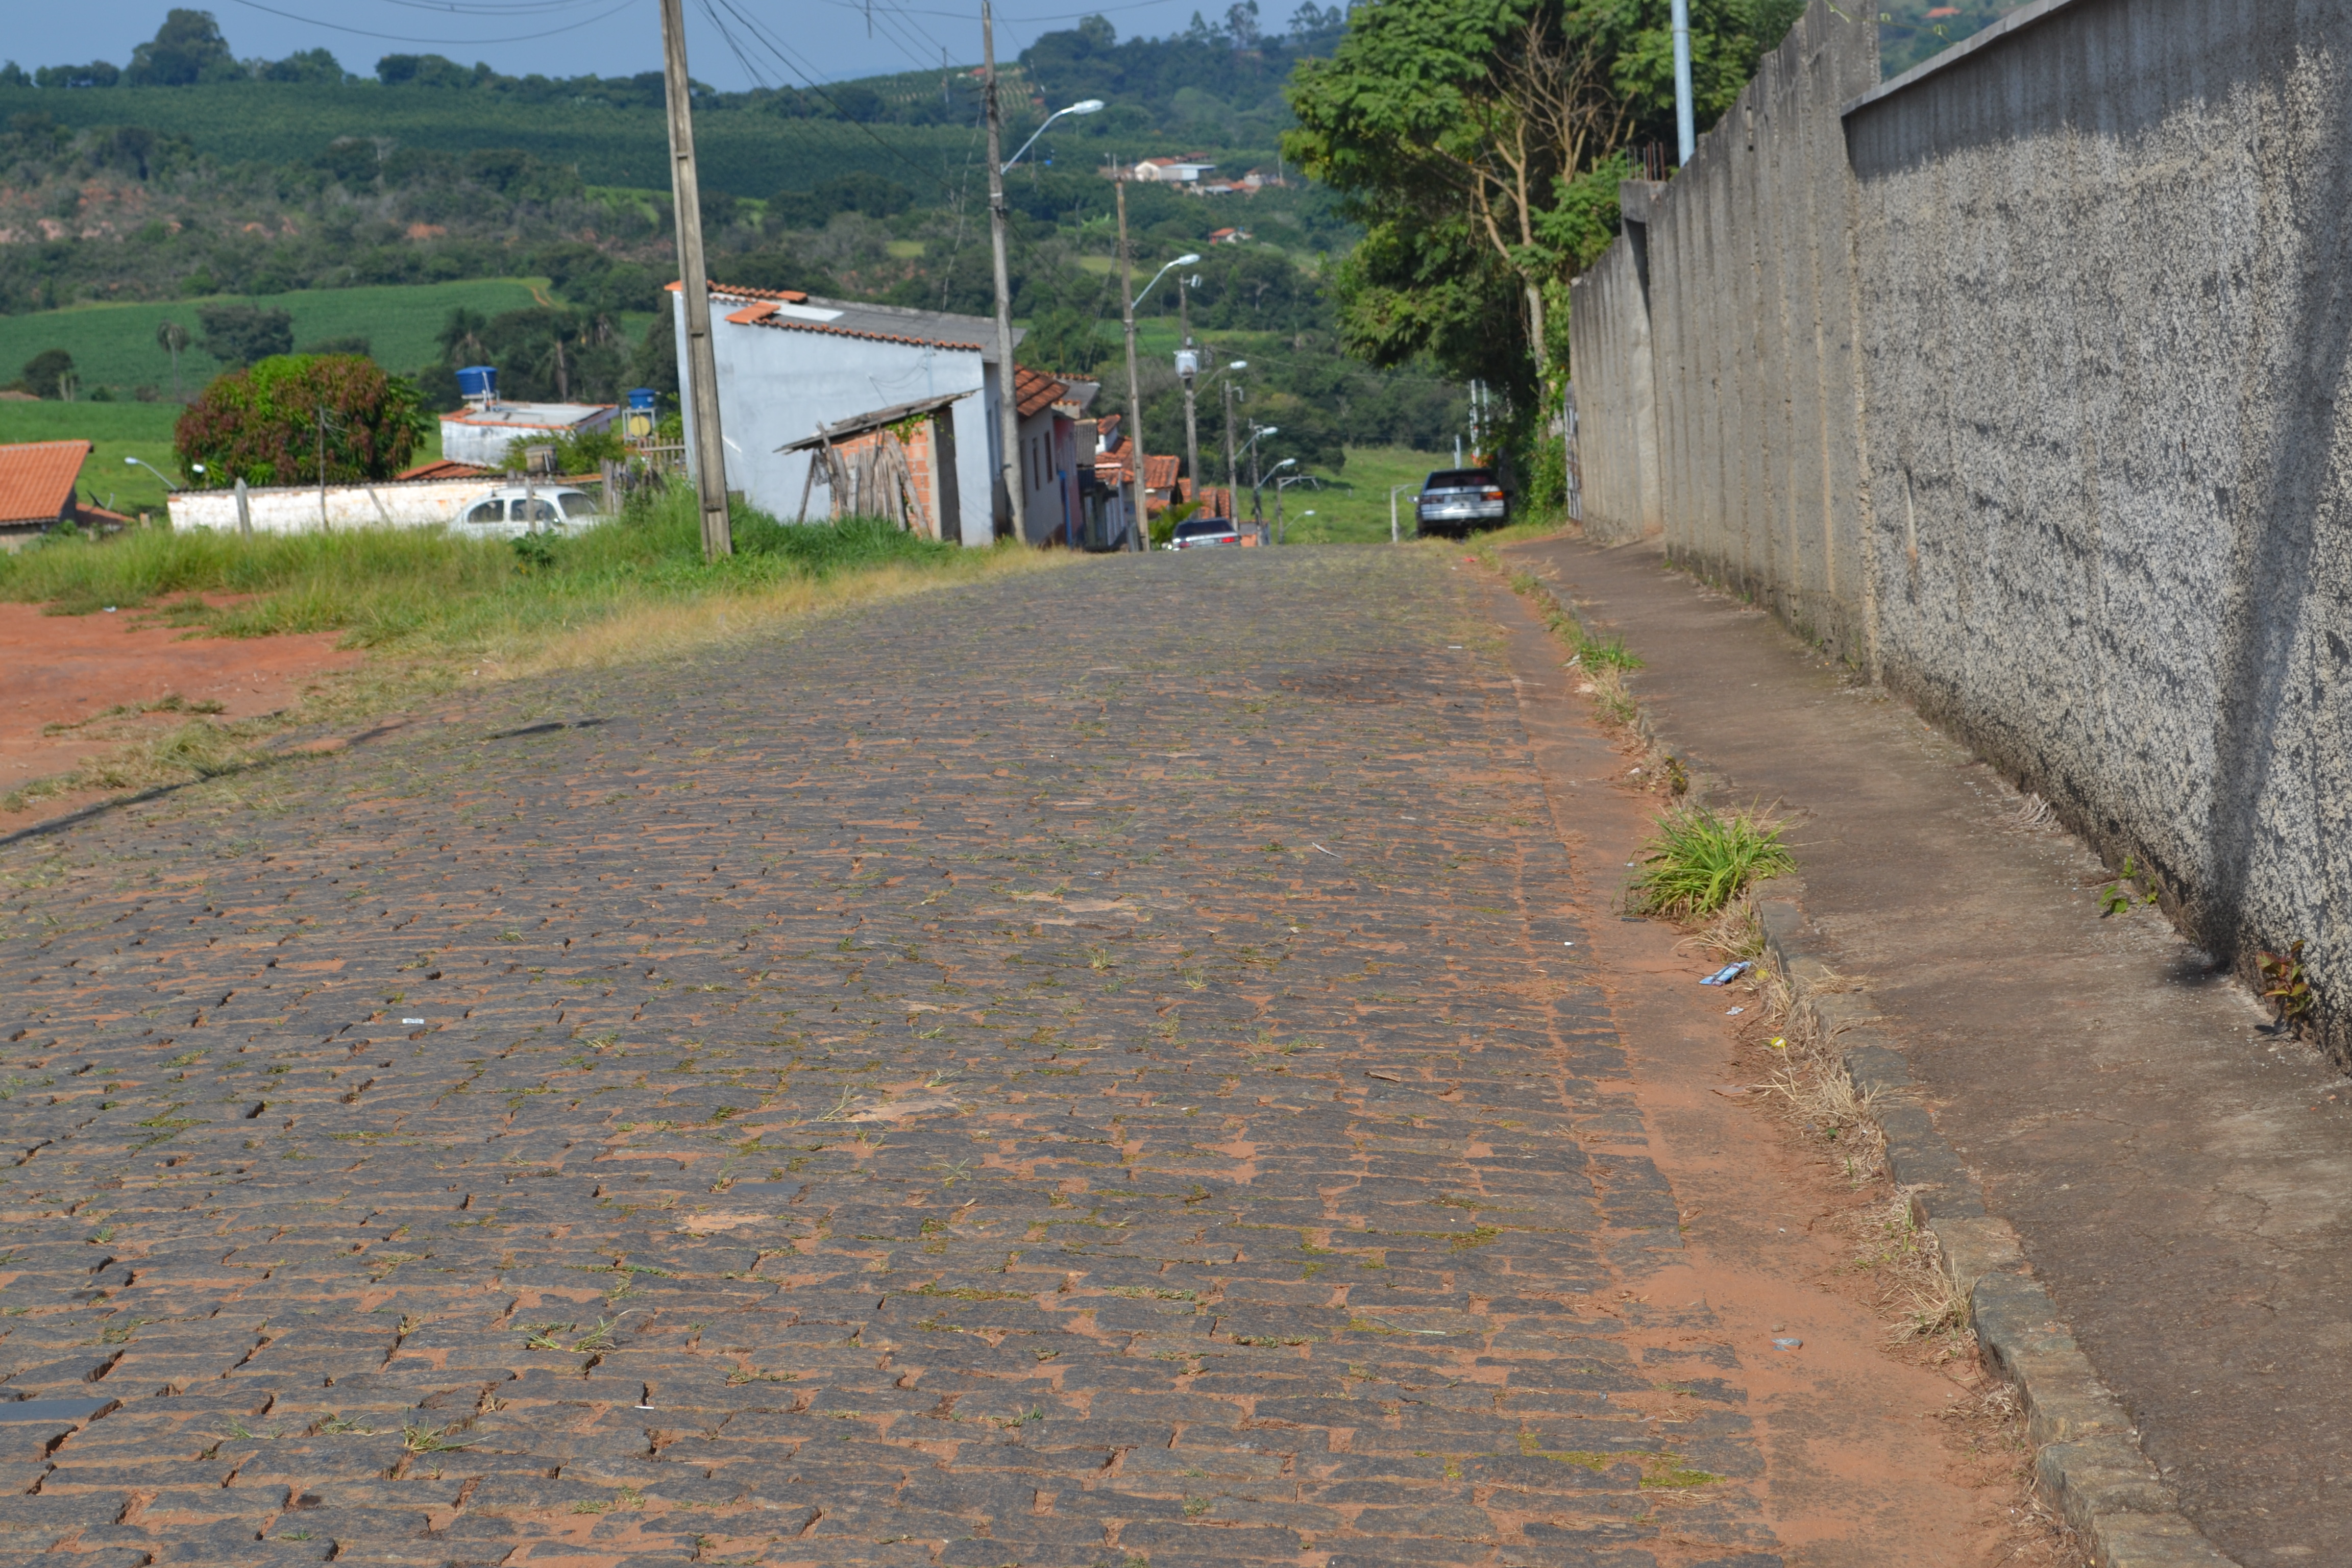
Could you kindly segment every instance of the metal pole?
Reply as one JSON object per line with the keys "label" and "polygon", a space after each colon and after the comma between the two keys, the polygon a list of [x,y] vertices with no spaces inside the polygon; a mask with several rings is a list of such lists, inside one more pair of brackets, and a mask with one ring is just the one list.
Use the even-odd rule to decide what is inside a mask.
{"label": "metal pole", "polygon": [[252,530],[248,489],[247,480],[241,475],[235,481],[235,495],[239,531],[241,535],[250,536]]}
{"label": "metal pole", "polygon": [[1253,510],[1252,518],[1254,526],[1264,535],[1260,457],[1256,437],[1254,433],[1249,447],[1252,459],[1253,481]]}
{"label": "metal pole", "polygon": [[1391,541],[1392,544],[1401,542],[1399,517],[1397,507],[1397,494],[1405,486],[1391,486],[1389,499],[1391,516]]}
{"label": "metal pole", "polygon": [[661,0],[668,130],[680,284],[687,326],[686,383],[694,431],[693,449],[706,561],[731,555],[732,547],[708,284],[699,217],[699,192],[690,114],[689,88],[680,0]]}
{"label": "metal pole", "polygon": [[987,153],[989,167],[990,214],[998,343],[1000,479],[1006,492],[1010,530],[1013,538],[1026,543],[1024,499],[1018,464],[1018,398],[1010,301],[1007,237],[1008,213],[1005,202],[1001,148],[1002,117],[992,39],[992,12],[984,0],[982,8]]}
{"label": "metal pole", "polygon": [[319,497],[320,510],[321,530],[325,532],[329,528],[324,465],[324,438],[326,428],[326,411],[321,404],[317,410],[317,438]]}
{"label": "metal pole", "polygon": [[1688,0],[1672,0],[1671,14],[1679,165],[1686,165],[1695,152],[1695,121],[1692,81],[1692,63]]}
{"label": "metal pole", "polygon": [[1126,177],[1123,174],[1116,180],[1122,309],[1129,386],[1127,438],[1131,458],[1133,508],[1129,530],[1134,550],[1149,549],[1147,502],[1144,482],[1145,461],[1140,415],[1139,372],[1131,279],[1131,258],[1128,237],[1125,190]]}

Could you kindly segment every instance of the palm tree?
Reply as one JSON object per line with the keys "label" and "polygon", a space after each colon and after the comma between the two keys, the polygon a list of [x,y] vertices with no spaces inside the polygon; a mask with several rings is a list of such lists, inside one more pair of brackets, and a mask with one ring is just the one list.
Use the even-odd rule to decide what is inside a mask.
{"label": "palm tree", "polygon": [[184,401],[179,372],[178,356],[189,344],[192,337],[185,327],[169,319],[159,322],[155,334],[155,342],[171,355],[173,379],[173,399],[175,403]]}

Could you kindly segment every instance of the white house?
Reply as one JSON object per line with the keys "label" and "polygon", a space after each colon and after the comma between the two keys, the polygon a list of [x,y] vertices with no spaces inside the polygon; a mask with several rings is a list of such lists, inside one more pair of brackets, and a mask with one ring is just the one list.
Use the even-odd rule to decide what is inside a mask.
{"label": "white house", "polygon": [[618,405],[501,402],[493,400],[470,400],[466,406],[440,416],[442,453],[448,459],[496,468],[503,465],[512,442],[520,437],[532,443],[552,442],[563,437],[609,428],[616,416]]}
{"label": "white house", "polygon": [[[818,298],[795,290],[765,290],[712,282],[710,307],[728,489],[787,521],[799,514],[812,458],[805,438],[854,423],[873,411],[924,405],[931,458],[923,509],[939,536],[978,548],[993,542],[999,504],[996,325],[982,318]],[[673,283],[675,329],[681,365],[687,358],[683,292]],[[688,452],[696,450],[688,399]]]}
{"label": "white house", "polygon": [[1161,157],[1143,159],[1133,166],[1131,176],[1135,181],[1151,183],[1192,184],[1200,181],[1216,168],[1215,163],[1195,155],[1184,157]]}

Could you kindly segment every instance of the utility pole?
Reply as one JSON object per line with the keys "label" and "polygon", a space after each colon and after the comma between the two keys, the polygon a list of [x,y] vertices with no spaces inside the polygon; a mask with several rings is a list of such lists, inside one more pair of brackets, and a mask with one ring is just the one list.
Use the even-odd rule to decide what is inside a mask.
{"label": "utility pole", "polygon": [[1253,523],[1263,538],[1265,534],[1262,507],[1262,489],[1260,468],[1260,457],[1257,441],[1254,434],[1250,447],[1253,468]]}
{"label": "utility pole", "polygon": [[983,37],[984,96],[994,289],[998,337],[1000,479],[1006,493],[1012,537],[1026,542],[1024,499],[1018,460],[1018,415],[1013,338],[1011,321],[1007,237],[1008,213],[1004,197],[1001,103],[992,38],[992,6],[984,0],[981,8]]}
{"label": "utility pole", "polygon": [[1198,452],[1195,386],[1199,357],[1189,329],[1189,307],[1187,280],[1180,271],[1178,279],[1180,321],[1182,347],[1177,356],[1177,367],[1183,383],[1186,426],[1186,472],[1197,500],[1201,481]]}
{"label": "utility pole", "polygon": [[1224,426],[1224,468],[1229,490],[1237,489],[1237,474],[1234,442],[1234,405],[1236,388],[1228,377],[1223,384]]}
{"label": "utility pole", "polygon": [[321,531],[326,531],[330,528],[324,464],[324,447],[327,425],[327,415],[325,405],[320,404],[317,408],[317,467]]}
{"label": "utility pole", "polygon": [[1143,447],[1130,255],[1127,228],[1126,177],[1123,174],[1116,180],[1122,310],[1129,394],[1128,401],[1127,436],[1131,458],[1133,506],[1129,533],[1138,552],[1149,549]]}
{"label": "utility pole", "polygon": [[701,536],[707,562],[733,554],[707,274],[700,225],[698,182],[690,113],[690,94],[680,0],[661,0],[667,117],[680,284],[687,325],[686,382],[694,434],[694,457],[701,520]]}

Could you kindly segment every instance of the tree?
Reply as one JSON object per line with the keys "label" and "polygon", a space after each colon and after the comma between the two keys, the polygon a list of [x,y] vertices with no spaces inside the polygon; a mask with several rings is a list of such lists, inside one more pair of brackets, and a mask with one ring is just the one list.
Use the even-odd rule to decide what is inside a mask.
{"label": "tree", "polygon": [[212,13],[177,7],[171,9],[154,38],[137,47],[126,75],[131,86],[187,86],[202,81],[241,79],[248,74],[236,59]]}
{"label": "tree", "polygon": [[191,338],[185,326],[167,319],[159,322],[155,333],[155,342],[170,355],[172,365],[174,403],[183,401],[179,370],[179,355],[190,345]]}
{"label": "tree", "polygon": [[73,358],[68,352],[61,348],[52,348],[41,352],[26,363],[21,372],[24,386],[37,397],[46,400],[60,397],[75,374]]}
{"label": "tree", "polygon": [[202,345],[207,353],[229,366],[248,365],[267,357],[289,353],[292,347],[292,322],[290,313],[280,307],[266,310],[248,304],[230,303],[201,306],[197,313],[205,332]]}
{"label": "tree", "polygon": [[[250,485],[276,485],[387,479],[407,465],[427,430],[415,387],[403,378],[388,376],[370,360],[355,355],[277,355],[215,379],[176,423],[175,448],[184,472],[205,464],[202,483],[210,488],[227,487],[242,477]],[[320,464],[322,420],[324,464]]]}
{"label": "tree", "polygon": [[[1344,346],[1374,365],[1396,365],[1427,353],[1458,379],[1481,378],[1505,390],[1523,414],[1562,377],[1567,282],[1604,248],[1617,227],[1616,183],[1630,172],[1629,146],[1671,134],[1673,99],[1668,0],[1371,0],[1355,9],[1333,58],[1297,66],[1288,95],[1300,126],[1284,138],[1286,152],[1342,197],[1342,209],[1367,235],[1338,272]],[[1729,106],[1762,53],[1801,12],[1802,0],[1692,0],[1696,101],[1704,124]]]}

